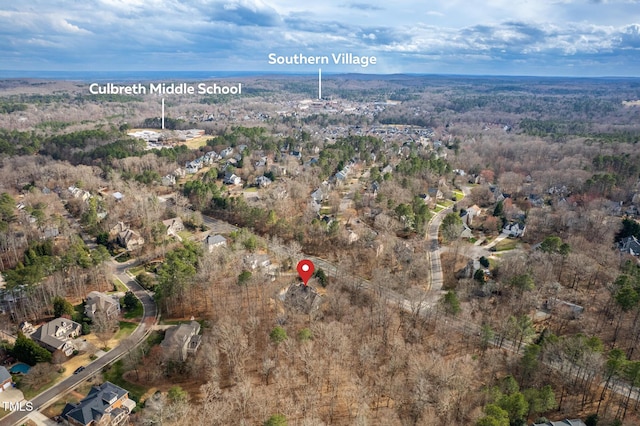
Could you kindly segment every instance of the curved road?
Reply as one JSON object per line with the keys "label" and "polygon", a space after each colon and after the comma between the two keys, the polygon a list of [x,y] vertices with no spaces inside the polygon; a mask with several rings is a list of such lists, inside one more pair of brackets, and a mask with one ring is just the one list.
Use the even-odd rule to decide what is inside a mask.
{"label": "curved road", "polygon": [[[443,278],[443,274],[440,256],[441,254],[441,248],[438,242],[439,229],[444,218],[447,214],[453,211],[451,207],[439,212],[429,221],[426,236],[429,243],[429,250],[428,254],[430,263],[430,290],[435,292],[440,293],[444,282]],[[470,190],[466,185],[461,190],[463,194],[463,198],[460,201],[469,194]]]}
{"label": "curved road", "polygon": [[437,213],[429,222],[426,236],[429,243],[430,278],[430,291],[441,292],[444,281],[440,255],[441,250],[438,241],[439,229],[443,220],[447,213],[451,212],[452,208],[447,208]]}
{"label": "curved road", "polygon": [[[119,359],[130,350],[134,348],[144,341],[151,331],[157,320],[157,308],[152,296],[126,273],[127,264],[113,263],[114,275],[120,279],[138,298],[142,303],[144,310],[142,320],[133,333],[104,355],[86,366],[85,370],[77,374],[72,375],[38,395],[31,400],[35,411],[40,411],[53,403],[64,394],[70,391],[81,383],[101,371],[104,367],[113,363]],[[0,425],[19,425],[24,422],[29,413],[16,411],[0,419]]]}

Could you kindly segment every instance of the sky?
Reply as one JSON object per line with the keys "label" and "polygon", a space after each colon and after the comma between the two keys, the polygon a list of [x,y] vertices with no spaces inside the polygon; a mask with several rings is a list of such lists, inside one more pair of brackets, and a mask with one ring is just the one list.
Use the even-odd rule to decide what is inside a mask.
{"label": "sky", "polygon": [[355,65],[323,65],[323,72],[354,72],[380,74],[404,73],[497,75],[586,76],[640,76],[640,0],[398,0],[394,1],[328,0],[309,2],[294,0],[237,0],[229,1],[193,0],[0,0],[0,70],[60,71],[224,71],[313,72],[318,66],[268,65],[268,54],[288,56],[296,54],[323,56],[345,52],[360,56],[376,56],[377,64],[365,68]]}

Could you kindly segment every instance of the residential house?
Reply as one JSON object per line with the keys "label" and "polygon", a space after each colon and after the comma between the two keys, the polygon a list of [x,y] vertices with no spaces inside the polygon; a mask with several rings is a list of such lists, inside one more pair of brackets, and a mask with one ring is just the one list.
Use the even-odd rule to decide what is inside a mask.
{"label": "residential house", "polygon": [[220,152],[220,157],[224,159],[232,155],[234,151],[232,147],[227,147]]}
{"label": "residential house", "polygon": [[93,319],[98,312],[105,313],[106,317],[109,318],[117,317],[120,312],[120,304],[118,298],[113,296],[107,295],[103,293],[95,291],[93,291],[88,294],[85,304],[85,315],[90,318]]}
{"label": "residential house", "polygon": [[204,245],[210,254],[217,248],[226,246],[227,242],[226,238],[220,235],[208,235],[204,241]]}
{"label": "residential house", "polygon": [[505,226],[502,231],[504,233],[511,237],[522,237],[524,234],[526,229],[526,225],[522,223],[518,222],[512,222],[505,225]]}
{"label": "residential house", "polygon": [[427,192],[427,196],[428,195],[432,198],[430,199],[440,200],[444,198],[444,194],[443,193],[440,189],[436,188],[429,188]]}
{"label": "residential house", "polygon": [[84,200],[85,202],[92,197],[90,193],[90,192],[81,189],[74,186],[70,186],[68,189],[71,194],[76,198],[81,198],[83,202]]}
{"label": "residential house", "polygon": [[130,412],[135,408],[136,403],[128,397],[128,391],[109,382],[105,382],[99,386],[93,386],[86,397],[76,404],[67,403],[60,416],[72,426],[100,426],[104,425],[113,426],[120,426],[128,423]]}
{"label": "residential house", "polygon": [[31,336],[31,338],[45,348],[52,352],[59,350],[63,352],[66,356],[71,356],[76,348],[72,341],[81,334],[81,325],[71,320],[63,318],[57,318],[40,326]]}
{"label": "residential house", "polygon": [[542,207],[544,204],[544,200],[540,195],[531,193],[526,199],[531,203],[532,207]]}
{"label": "residential house", "polygon": [[543,309],[549,312],[555,312],[569,318],[576,319],[582,315],[584,311],[584,307],[571,302],[570,302],[556,298],[550,298],[543,303]]}
{"label": "residential house", "polygon": [[126,230],[119,233],[117,237],[117,241],[119,245],[128,250],[134,250],[140,248],[144,245],[145,241],[143,237],[137,232],[130,229],[126,229]]}
{"label": "residential house", "polygon": [[311,206],[314,210],[315,212],[319,212],[322,206],[322,202],[323,202],[326,196],[324,191],[320,188],[319,188],[312,192],[311,195]]}
{"label": "residential house", "polygon": [[464,224],[468,226],[472,226],[473,220],[475,218],[479,216],[481,212],[481,208],[477,205],[473,205],[467,209],[460,212],[461,218]]}
{"label": "residential house", "polygon": [[13,382],[12,381],[12,377],[8,370],[3,366],[0,366],[0,392],[1,392],[8,389],[12,387]]}
{"label": "residential house", "polygon": [[371,184],[370,188],[370,192],[375,196],[376,196],[380,188],[379,182],[375,181]]}
{"label": "residential house", "polygon": [[324,192],[321,188],[319,188],[315,190],[315,191],[311,193],[311,197],[313,201],[317,204],[322,204],[326,196]]}
{"label": "residential house", "polygon": [[200,169],[202,164],[201,162],[198,163],[194,161],[186,163],[185,169],[187,174],[193,174],[197,173]]}
{"label": "residential house", "polygon": [[256,185],[257,185],[262,188],[271,185],[272,181],[271,179],[265,176],[260,176],[256,178]]}
{"label": "residential house", "polygon": [[335,179],[336,183],[344,183],[347,177],[348,173],[349,172],[345,169],[343,169],[335,174]]}
{"label": "residential house", "polygon": [[504,201],[505,197],[504,195],[497,186],[491,185],[489,188],[494,197],[495,201],[497,202]]}
{"label": "residential house", "polygon": [[129,227],[129,226],[120,221],[110,229],[110,237],[113,238],[117,237],[118,234],[125,231],[130,228]]}
{"label": "residential house", "polygon": [[204,156],[205,159],[209,159],[212,161],[216,161],[220,159],[221,159],[220,155],[218,154],[214,151],[208,151]]}
{"label": "residential house", "polygon": [[348,243],[351,244],[359,240],[359,235],[353,231],[352,230],[348,230],[348,236],[347,234]]}
{"label": "residential house", "polygon": [[43,233],[43,238],[48,239],[57,237],[59,234],[59,228],[57,225],[51,224],[47,224],[42,231]]}
{"label": "residential house", "polygon": [[36,328],[30,323],[26,321],[20,323],[19,328],[22,333],[26,336],[29,336],[35,332]]}
{"label": "residential house", "polygon": [[283,298],[285,303],[285,304],[293,308],[306,314],[311,314],[319,308],[322,302],[322,298],[313,287],[305,285],[302,283],[294,283],[289,286]]}
{"label": "residential house", "polygon": [[260,268],[267,268],[271,265],[271,261],[268,255],[264,254],[260,255],[253,254],[245,257],[244,262],[247,267],[253,270]]}
{"label": "residential house", "polygon": [[580,419],[574,419],[570,420],[568,419],[564,419],[566,420],[558,421],[548,421],[544,423],[533,423],[532,426],[586,426],[586,424]]}
{"label": "residential house", "polygon": [[162,178],[162,185],[165,186],[172,186],[176,184],[176,178],[174,175],[168,174]]}
{"label": "residential house", "polygon": [[224,184],[231,185],[238,185],[242,183],[242,179],[238,176],[231,172],[227,171],[224,176],[223,181]]}
{"label": "residential house", "polygon": [[621,240],[619,244],[620,251],[624,253],[630,254],[634,256],[640,256],[640,241],[634,236],[630,236]]}
{"label": "residential house", "polygon": [[189,354],[195,354],[201,342],[200,329],[200,324],[196,321],[192,321],[188,324],[182,324],[170,328],[166,330],[164,340],[160,343],[166,358],[167,359],[185,362]]}
{"label": "residential house", "polygon": [[175,237],[179,239],[178,233],[185,229],[182,219],[178,217],[169,219],[163,221],[163,223],[166,228],[166,235]]}
{"label": "residential house", "polygon": [[422,199],[425,204],[429,203],[432,199],[430,195],[425,193],[422,193],[417,196],[421,199]]}
{"label": "residential house", "polygon": [[286,176],[287,174],[287,170],[286,166],[275,164],[274,164],[270,167],[270,171],[276,176]]}
{"label": "residential house", "polygon": [[128,250],[134,250],[143,246],[145,242],[144,238],[137,232],[130,229],[129,226],[120,221],[115,226],[111,228],[110,233],[110,237],[111,239],[115,238],[117,243],[124,248]]}

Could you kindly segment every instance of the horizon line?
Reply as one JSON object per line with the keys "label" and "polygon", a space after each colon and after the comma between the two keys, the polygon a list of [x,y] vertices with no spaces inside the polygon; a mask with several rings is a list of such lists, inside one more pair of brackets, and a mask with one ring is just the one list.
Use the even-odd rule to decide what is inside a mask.
{"label": "horizon line", "polygon": [[[53,70],[6,70],[0,69],[0,80],[20,79],[57,80],[70,80],[61,76],[52,76],[47,74],[87,75],[114,74],[125,74],[129,73],[138,74],[152,74],[156,73],[169,74],[174,73],[178,74],[197,73],[226,74],[219,76],[198,77],[198,79],[217,78],[230,78],[237,74],[242,77],[257,76],[263,77],[276,76],[318,76],[318,70],[310,71],[236,70]],[[590,76],[578,75],[520,74],[497,74],[488,73],[474,74],[444,73],[430,72],[426,73],[414,72],[374,73],[345,71],[328,71],[322,70],[323,76],[350,76],[381,77],[398,76],[421,77],[456,77],[471,78],[475,77],[486,78],[540,78],[605,79],[640,79],[640,76],[628,75],[594,75]],[[30,75],[19,75],[21,74],[32,74]],[[33,74],[44,74],[39,76]],[[171,78],[167,76],[163,78]]]}

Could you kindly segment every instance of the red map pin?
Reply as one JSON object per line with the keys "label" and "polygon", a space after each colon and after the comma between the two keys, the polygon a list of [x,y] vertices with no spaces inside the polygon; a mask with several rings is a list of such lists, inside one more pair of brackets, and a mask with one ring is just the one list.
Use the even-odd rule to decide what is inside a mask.
{"label": "red map pin", "polygon": [[302,259],[297,265],[297,270],[304,283],[305,287],[307,284],[314,272],[314,265],[312,261],[307,259]]}

